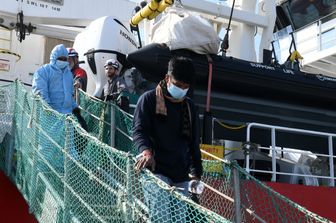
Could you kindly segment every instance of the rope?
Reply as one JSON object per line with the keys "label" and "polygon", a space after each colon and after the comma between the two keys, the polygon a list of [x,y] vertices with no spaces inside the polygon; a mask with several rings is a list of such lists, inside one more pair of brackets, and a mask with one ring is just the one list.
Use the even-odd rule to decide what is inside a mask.
{"label": "rope", "polygon": [[231,126],[220,121],[216,119],[214,120],[223,127],[229,129],[233,130],[237,130],[245,128],[247,125],[245,124],[238,126]]}
{"label": "rope", "polygon": [[213,69],[212,64],[213,66],[212,62],[213,62],[211,57],[209,55],[205,55],[207,56],[207,58],[209,65],[208,82],[207,96],[206,105],[206,112],[210,112],[210,108],[211,94],[212,77],[213,71],[212,73]]}
{"label": "rope", "polygon": [[4,54],[8,54],[13,55],[17,57],[19,58],[15,61],[18,62],[21,58],[22,57],[18,54],[17,54],[5,49],[0,49],[0,53]]}

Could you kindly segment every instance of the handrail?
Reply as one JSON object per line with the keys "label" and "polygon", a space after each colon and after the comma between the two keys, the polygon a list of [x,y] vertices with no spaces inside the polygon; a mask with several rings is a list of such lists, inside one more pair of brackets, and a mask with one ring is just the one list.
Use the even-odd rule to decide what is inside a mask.
{"label": "handrail", "polygon": [[[295,36],[296,44],[298,49],[300,53],[304,58],[308,55],[316,51],[321,51],[325,49],[328,45],[335,46],[329,42],[331,41],[323,40],[323,36],[325,32],[329,31],[336,27],[336,19],[332,17],[336,12],[327,15],[294,31],[292,32]],[[282,42],[280,45],[280,39],[274,41],[277,41],[280,47],[275,50],[280,63],[284,62],[288,56],[287,51],[288,53],[288,49]],[[326,27],[323,25],[333,20],[335,20],[331,27],[330,24]],[[307,34],[306,30],[310,29],[311,27],[313,31]],[[328,17],[332,18],[327,21],[324,20]],[[331,42],[336,40],[333,36]],[[285,39],[290,39],[289,35]],[[288,43],[288,48],[290,40],[284,44]],[[304,34],[300,33],[304,32]],[[284,55],[280,54],[284,53]]]}
{"label": "handrail", "polygon": [[305,25],[295,30],[295,32],[297,32],[301,31],[310,26],[316,23],[318,23],[323,20],[324,20],[329,17],[331,17],[336,14],[336,12],[332,12],[324,16],[319,18],[319,19],[312,22],[308,23]]}
{"label": "handrail", "polygon": [[[276,137],[276,130],[284,132],[294,133],[298,133],[306,135],[313,135],[318,136],[327,137],[328,143],[329,170],[329,186],[335,187],[333,186],[335,186],[334,165],[334,160],[333,160],[336,156],[333,155],[333,145],[332,140],[336,135],[335,133],[321,132],[308,130],[293,128],[277,126],[263,124],[257,123],[249,123],[247,126],[246,141],[250,143],[251,133],[251,128],[271,129],[271,139],[272,161],[272,181],[276,181],[276,174],[280,172],[276,172]],[[252,170],[249,167],[249,154],[247,154],[246,157],[246,171],[249,172]],[[294,175],[289,173],[288,173],[288,175]]]}

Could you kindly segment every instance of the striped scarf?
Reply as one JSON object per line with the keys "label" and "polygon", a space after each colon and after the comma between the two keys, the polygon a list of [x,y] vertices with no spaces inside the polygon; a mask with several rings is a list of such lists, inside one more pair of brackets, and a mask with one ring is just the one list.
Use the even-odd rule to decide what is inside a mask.
{"label": "striped scarf", "polygon": [[167,89],[167,83],[165,79],[164,79],[159,82],[159,83],[156,88],[156,114],[164,117],[168,115],[167,112],[167,108],[165,104],[165,98],[174,103],[181,103],[182,105],[182,111],[181,132],[183,136],[190,140],[192,139],[192,126],[191,111],[189,103],[185,99],[185,97],[181,99],[175,99],[171,97]]}

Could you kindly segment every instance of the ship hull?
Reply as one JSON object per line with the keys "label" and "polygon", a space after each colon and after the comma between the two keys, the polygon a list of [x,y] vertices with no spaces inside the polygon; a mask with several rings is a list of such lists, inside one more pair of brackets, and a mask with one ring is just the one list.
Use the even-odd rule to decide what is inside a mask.
{"label": "ship hull", "polygon": [[223,92],[238,95],[246,95],[263,99],[274,100],[287,103],[293,103],[306,106],[328,108],[336,106],[336,79],[318,74],[313,74],[296,71],[282,67],[276,67],[229,57],[223,57],[216,55],[205,55],[197,54],[187,50],[178,50],[170,51],[168,47],[154,43],[143,48],[128,55],[128,59],[133,65],[139,69],[147,80],[155,82],[159,81],[165,76],[169,59],[173,56],[177,56],[182,55],[193,59],[196,72],[196,77],[195,90],[207,90],[208,86],[209,68],[209,63],[212,63],[212,80],[211,91],[221,93]]}

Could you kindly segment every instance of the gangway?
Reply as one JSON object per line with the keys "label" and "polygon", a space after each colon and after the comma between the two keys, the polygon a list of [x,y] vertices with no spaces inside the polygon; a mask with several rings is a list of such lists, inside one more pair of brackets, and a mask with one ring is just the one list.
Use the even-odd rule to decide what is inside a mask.
{"label": "gangway", "polygon": [[[75,119],[55,113],[25,89],[22,84],[16,82],[11,85],[2,87],[8,96],[15,99],[8,101],[16,106],[8,106],[0,116],[0,122],[5,121],[8,114],[13,114],[13,120],[10,127],[3,131],[8,132],[12,127],[15,140],[15,147],[0,150],[0,164],[5,163],[4,155],[11,151],[16,160],[9,164],[12,178],[32,209],[38,221],[59,222],[79,222],[145,222],[148,217],[148,208],[143,190],[147,183],[153,184],[150,192],[155,196],[183,204],[189,210],[186,217],[175,204],[172,218],[187,217],[189,221],[206,222],[268,222],[283,222],[284,217],[290,222],[302,222],[304,218],[310,222],[326,222],[327,220],[290,201],[286,198],[276,193],[235,164],[219,161],[221,168],[216,170],[211,170],[211,166],[218,161],[204,160],[203,165],[206,170],[201,180],[208,185],[200,198],[200,204],[196,203],[177,192],[178,188],[174,188],[160,181],[148,170],[137,174],[133,168],[135,159],[132,142],[119,131],[115,131],[115,149],[97,139],[98,134],[103,133],[108,142],[110,133],[108,126],[102,126],[104,120],[109,123],[111,119],[96,120],[106,114],[106,103],[90,97],[80,90],[80,99],[82,108],[95,114],[95,116],[88,115],[84,117],[90,128],[88,133],[82,129]],[[127,136],[131,136],[132,117],[126,116],[115,104],[109,104],[114,111],[115,119],[114,125],[126,132]],[[59,155],[64,155],[64,165],[56,165],[55,159],[50,159],[40,150],[41,146],[46,146]],[[62,128],[58,129],[59,134],[52,134],[49,129],[52,123],[64,123]],[[75,147],[80,153],[80,157],[74,156],[70,150]]]}

